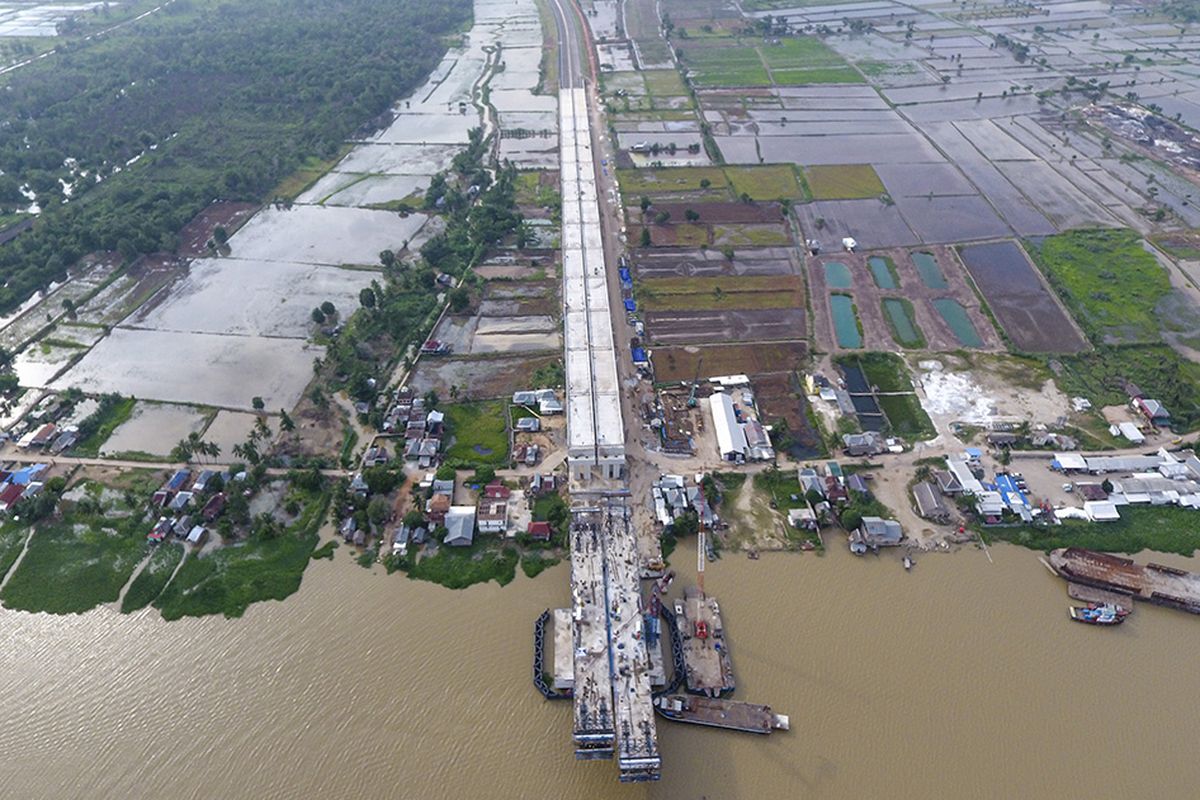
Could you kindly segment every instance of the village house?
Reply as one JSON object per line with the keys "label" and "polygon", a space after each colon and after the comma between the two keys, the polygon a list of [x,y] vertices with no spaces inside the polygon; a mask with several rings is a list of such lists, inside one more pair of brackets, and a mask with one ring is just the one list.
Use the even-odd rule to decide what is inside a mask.
{"label": "village house", "polygon": [[226,504],[226,497],[224,493],[217,493],[206,503],[201,512],[202,518],[207,522],[211,522],[222,513]]}
{"label": "village house", "polygon": [[436,493],[426,502],[426,517],[430,524],[435,526],[444,524],[447,514],[451,507],[451,497],[447,494]]}
{"label": "village house", "polygon": [[549,541],[553,532],[550,523],[545,521],[534,521],[529,523],[527,529],[527,533],[530,538],[537,541]]}
{"label": "village house", "polygon": [[790,525],[795,528],[814,531],[818,529],[818,523],[817,516],[811,508],[806,507],[804,508],[796,508],[788,510],[788,520]]}
{"label": "village house", "polygon": [[1135,410],[1139,411],[1151,424],[1160,427],[1170,426],[1170,415],[1167,409],[1160,401],[1154,399],[1138,398],[1133,403]]}
{"label": "village house", "polygon": [[898,546],[903,538],[903,532],[899,523],[894,520],[886,519],[874,516],[863,517],[860,527],[850,536],[850,545],[852,552],[860,554],[864,552],[869,548],[873,549],[888,546]]}
{"label": "village house", "polygon": [[883,436],[877,432],[869,431],[861,433],[843,434],[844,451],[846,455],[853,457],[869,456],[885,452],[886,448],[884,442]]}
{"label": "village house", "polygon": [[451,506],[445,516],[445,525],[447,532],[443,539],[443,543],[448,546],[470,546],[473,542],[476,518],[476,509],[472,506]]}
{"label": "village house", "polygon": [[949,521],[951,514],[950,510],[943,502],[939,493],[932,484],[925,480],[916,484],[913,488],[913,496],[916,503],[918,515],[926,519],[943,524]]}

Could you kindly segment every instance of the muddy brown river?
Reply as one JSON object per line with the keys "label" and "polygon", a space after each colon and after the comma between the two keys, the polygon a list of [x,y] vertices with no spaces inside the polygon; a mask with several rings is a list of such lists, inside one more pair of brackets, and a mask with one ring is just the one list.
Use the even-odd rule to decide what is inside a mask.
{"label": "muddy brown river", "polygon": [[[1200,774],[1195,741],[1200,728],[1200,618],[1144,605],[1119,629],[1098,629],[1069,622],[1064,583],[1048,574],[1030,551],[1004,546],[991,551],[922,556],[911,575],[890,557],[856,559],[837,547],[827,555],[765,555],[759,562],[731,556],[710,565],[705,584],[721,600],[741,699],[768,703],[791,717],[791,732],[760,737],[659,723],[664,779],[656,785],[619,786],[613,762],[575,762],[570,744],[570,707],[542,700],[530,683],[532,622],[542,610],[568,601],[566,565],[503,588],[490,585],[459,592],[361,569],[341,550],[333,561],[312,564],[298,593],[284,602],[256,605],[240,620],[213,618],[166,623],[151,612],[125,617],[106,607],[75,618],[0,611],[0,783],[7,798],[756,798],[1007,798],[1194,797]],[[673,562],[689,578],[695,553],[683,546]],[[1155,560],[1198,568],[1186,559],[1157,556]]]}

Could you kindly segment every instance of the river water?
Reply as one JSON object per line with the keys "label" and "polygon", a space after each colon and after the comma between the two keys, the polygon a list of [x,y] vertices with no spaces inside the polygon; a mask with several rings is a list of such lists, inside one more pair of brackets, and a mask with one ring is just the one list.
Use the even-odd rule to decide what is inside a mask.
{"label": "river water", "polygon": [[[1068,622],[1064,584],[1046,572],[1031,551],[1001,545],[991,551],[922,556],[912,574],[904,572],[894,555],[855,559],[838,546],[825,556],[778,554],[751,561],[733,555],[710,565],[705,585],[722,603],[741,699],[768,703],[791,717],[792,731],[760,737],[659,723],[664,780],[652,786],[619,786],[613,762],[576,763],[571,752],[569,705],[541,700],[530,682],[532,622],[543,609],[568,602],[566,565],[500,588],[492,584],[459,592],[359,568],[342,550],[333,561],[312,564],[298,593],[282,603],[255,604],[241,620],[213,618],[166,623],[151,612],[125,617],[106,607],[72,618],[0,611],[0,785],[8,798],[516,798],[533,797],[660,798],[1194,797],[1200,774],[1195,742],[1200,723],[1200,618],[1142,605],[1123,627],[1106,631]],[[690,577],[695,553],[684,545],[673,560]],[[1158,556],[1155,560],[1198,568],[1186,559]]]}

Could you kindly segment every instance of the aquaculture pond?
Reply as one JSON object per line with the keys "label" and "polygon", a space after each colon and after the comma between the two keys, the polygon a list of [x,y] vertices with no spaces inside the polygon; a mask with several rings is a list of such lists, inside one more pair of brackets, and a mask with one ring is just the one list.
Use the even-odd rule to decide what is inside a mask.
{"label": "aquaculture pond", "polygon": [[921,347],[924,343],[924,339],[913,318],[911,304],[896,298],[887,298],[882,301],[883,309],[890,323],[895,337],[899,344],[908,347]]}
{"label": "aquaculture pond", "polygon": [[878,287],[882,289],[896,289],[898,285],[892,270],[893,270],[887,259],[877,256],[872,256],[868,258],[868,265],[872,273],[875,282]]}
{"label": "aquaculture pond", "polygon": [[962,305],[956,300],[952,298],[941,298],[932,301],[934,307],[953,332],[961,344],[966,347],[976,348],[984,346],[982,340]]}
{"label": "aquaculture pond", "polygon": [[885,421],[881,410],[874,396],[870,392],[870,386],[861,368],[841,363],[840,368],[843,374],[847,391],[851,393],[851,400],[860,424],[863,430],[874,431],[879,431],[883,429]]}
{"label": "aquaculture pond", "polygon": [[948,285],[933,255],[927,252],[914,252],[911,256],[923,283],[928,287],[934,289],[946,289]]}
{"label": "aquaculture pond", "polygon": [[850,269],[843,263],[834,261],[830,261],[823,264],[826,282],[830,288],[850,288],[852,285],[852,275]]}
{"label": "aquaculture pond", "polygon": [[832,315],[836,338],[839,346],[845,348],[858,348],[862,346],[862,336],[852,298],[847,295],[835,294],[830,297]]}

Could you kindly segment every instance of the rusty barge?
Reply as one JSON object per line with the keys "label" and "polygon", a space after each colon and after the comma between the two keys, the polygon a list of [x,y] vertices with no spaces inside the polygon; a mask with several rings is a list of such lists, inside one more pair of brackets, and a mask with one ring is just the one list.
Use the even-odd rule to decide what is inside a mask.
{"label": "rusty barge", "polygon": [[665,718],[676,721],[757,734],[769,734],[774,730],[789,730],[790,721],[786,715],[775,714],[769,706],[716,698],[686,695],[665,695],[655,699],[656,710]]}
{"label": "rusty barge", "polygon": [[1175,568],[1151,563],[1141,565],[1128,558],[1077,548],[1065,548],[1052,551],[1049,555],[1049,564],[1055,573],[1071,582],[1115,593],[1131,600],[1140,600],[1200,615],[1200,575]]}

